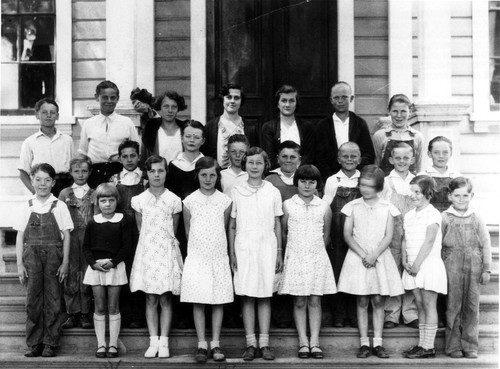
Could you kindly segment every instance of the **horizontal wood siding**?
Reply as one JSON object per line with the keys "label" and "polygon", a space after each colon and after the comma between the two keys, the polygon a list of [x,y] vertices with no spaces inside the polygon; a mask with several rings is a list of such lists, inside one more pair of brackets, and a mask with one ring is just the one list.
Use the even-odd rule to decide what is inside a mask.
{"label": "horizontal wood siding", "polygon": [[158,95],[167,90],[174,90],[185,97],[188,109],[178,114],[180,119],[184,119],[190,117],[190,82],[191,78],[190,63],[190,0],[155,0],[155,95]]}
{"label": "horizontal wood siding", "polygon": [[364,118],[372,129],[381,116],[387,116],[388,86],[388,0],[354,0],[355,72],[355,111]]}

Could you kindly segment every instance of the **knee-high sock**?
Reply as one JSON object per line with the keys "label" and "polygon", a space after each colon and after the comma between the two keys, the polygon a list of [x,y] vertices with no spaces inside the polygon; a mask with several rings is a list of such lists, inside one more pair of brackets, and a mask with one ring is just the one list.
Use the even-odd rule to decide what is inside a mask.
{"label": "knee-high sock", "polygon": [[109,325],[110,335],[109,346],[119,347],[117,345],[117,344],[121,323],[121,314],[120,313],[113,315],[109,315]]}

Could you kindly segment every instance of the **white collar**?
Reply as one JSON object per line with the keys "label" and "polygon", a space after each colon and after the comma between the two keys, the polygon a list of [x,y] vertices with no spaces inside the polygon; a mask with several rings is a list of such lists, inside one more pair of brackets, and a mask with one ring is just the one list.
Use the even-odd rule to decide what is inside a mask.
{"label": "white collar", "polygon": [[142,170],[138,167],[132,171],[129,171],[125,169],[124,168],[120,174],[121,179],[122,178],[127,175],[134,174],[137,176],[141,177],[143,173],[142,174]]}
{"label": "white collar", "polygon": [[416,176],[409,172],[408,173],[405,179],[404,179],[397,173],[395,169],[394,169],[389,173],[388,177],[393,178],[398,178],[398,179],[408,183]]}
{"label": "white collar", "polygon": [[356,169],[354,175],[350,177],[349,177],[341,170],[334,175],[336,178],[343,179],[355,179],[360,177],[360,171]]}
{"label": "white collar", "polygon": [[84,191],[88,191],[90,188],[88,184],[88,183],[83,184],[85,185],[78,185],[75,183],[73,183],[71,187],[73,188],[71,189],[75,189],[80,188],[84,190]]}
{"label": "white collar", "polygon": [[236,173],[233,169],[232,165],[230,165],[225,169],[221,171],[232,173],[231,174],[234,176],[240,176],[246,174],[246,171],[241,170],[239,173]]}
{"label": "white collar", "polygon": [[34,194],[29,198],[36,201],[40,204],[43,205],[45,205],[51,203],[54,201],[59,200],[51,193],[49,197],[43,203],[37,198],[36,194]]}
{"label": "white collar", "polygon": [[304,206],[312,205],[317,206],[323,204],[322,200],[317,196],[315,195],[314,194],[313,198],[309,204],[305,203],[305,201],[297,194],[292,197],[292,200],[296,203],[300,205],[306,205]]}
{"label": "white collar", "polygon": [[429,166],[424,172],[424,174],[430,175],[432,177],[452,178],[458,177],[458,173],[452,169],[448,166],[447,170],[443,173],[440,172],[432,166]]}
{"label": "white collar", "polygon": [[107,117],[110,121],[112,121],[116,118],[117,114],[116,111],[112,111],[114,112],[112,113],[108,116],[106,116],[101,113],[99,113],[99,118],[100,116],[103,122]]}
{"label": "white collar", "polygon": [[473,214],[474,214],[474,211],[470,206],[464,214],[460,214],[453,206],[450,206],[449,208],[444,211],[451,214],[452,214],[458,217],[464,217],[462,218],[468,217]]}
{"label": "white collar", "polygon": [[281,177],[283,181],[292,182],[293,185],[293,181],[295,172],[290,176],[286,176],[282,171],[281,168],[277,168],[269,172],[276,173]]}
{"label": "white collar", "polygon": [[100,224],[108,222],[112,223],[116,223],[120,222],[123,218],[123,214],[121,213],[115,213],[113,217],[110,219],[104,218],[101,213],[93,216],[95,222]]}
{"label": "white collar", "polygon": [[335,112],[334,112],[332,116],[334,122],[340,123],[340,124],[344,125],[344,126],[349,124],[349,114],[347,117],[345,121],[342,121]]}
{"label": "white collar", "polygon": [[176,159],[177,160],[190,164],[192,164],[194,165],[197,161],[203,157],[205,156],[200,152],[198,156],[191,162],[186,159],[183,154],[184,154],[184,152],[180,152],[182,153],[179,153]]}
{"label": "white collar", "polygon": [[36,134],[36,137],[44,136],[49,138],[53,140],[60,136],[61,134],[61,133],[55,126],[55,131],[56,131],[53,137],[51,137],[47,136],[40,128]]}
{"label": "white collar", "polygon": [[390,125],[384,129],[386,133],[390,133],[391,131],[404,132],[408,131],[409,132],[413,133],[417,133],[418,131],[407,125],[405,128],[401,129],[397,129],[393,127],[392,128],[392,124],[388,124]]}

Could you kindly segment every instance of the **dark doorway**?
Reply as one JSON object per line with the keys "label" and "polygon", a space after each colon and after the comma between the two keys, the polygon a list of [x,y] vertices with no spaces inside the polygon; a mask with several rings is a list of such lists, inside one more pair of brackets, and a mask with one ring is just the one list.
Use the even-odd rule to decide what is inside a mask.
{"label": "dark doorway", "polygon": [[241,109],[240,114],[253,124],[259,125],[272,118],[277,112],[274,102],[274,92],[284,83],[293,85],[300,91],[302,106],[297,115],[314,122],[326,115],[330,110],[329,89],[337,78],[337,2],[333,0],[207,0],[207,92],[209,101],[207,114],[209,119],[222,113],[222,106],[214,99],[223,84],[229,81],[238,83],[243,86],[246,96],[245,104]]}

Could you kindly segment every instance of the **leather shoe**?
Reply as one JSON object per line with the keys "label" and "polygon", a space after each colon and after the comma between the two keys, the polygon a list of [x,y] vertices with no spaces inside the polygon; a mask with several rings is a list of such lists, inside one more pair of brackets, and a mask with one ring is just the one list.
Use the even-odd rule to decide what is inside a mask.
{"label": "leather shoe", "polygon": [[62,325],[61,327],[64,329],[69,329],[73,328],[78,327],[78,316],[77,318],[76,314],[69,314],[68,318],[67,319]]}
{"label": "leather shoe", "polygon": [[265,346],[260,348],[261,353],[264,360],[273,360],[275,359],[275,355],[274,354],[271,350],[269,346]]}
{"label": "leather shoe", "polygon": [[464,356],[462,352],[463,351],[458,350],[456,351],[454,351],[449,354],[450,357],[453,358],[463,358]]}
{"label": "leather shoe", "polygon": [[364,345],[362,346],[361,346],[358,352],[357,357],[360,358],[366,358],[370,356],[371,355],[370,348],[369,346]]}
{"label": "leather shoe", "polygon": [[384,347],[379,345],[374,348],[373,349],[373,354],[377,356],[379,358],[389,358],[389,356],[386,351]]}
{"label": "leather shoe", "polygon": [[384,321],[384,329],[392,329],[398,326],[398,324],[394,322],[390,321],[386,321],[385,323]]}
{"label": "leather shoe", "polygon": [[412,321],[407,324],[408,327],[415,329],[419,329],[419,321],[420,320],[416,319]]}
{"label": "leather shoe", "polygon": [[256,355],[256,347],[252,346],[248,346],[250,347],[247,347],[243,355],[243,360],[246,361],[251,361],[255,359]]}
{"label": "leather shoe", "polygon": [[55,357],[56,355],[55,350],[55,346],[45,345],[41,356],[44,357]]}
{"label": "leather shoe", "polygon": [[478,354],[476,352],[472,351],[465,351],[464,354],[465,358],[472,359],[476,359],[478,358]]}
{"label": "leather shoe", "polygon": [[25,357],[38,357],[42,355],[43,349],[43,345],[41,344],[37,345],[32,346],[30,350],[25,353]]}

